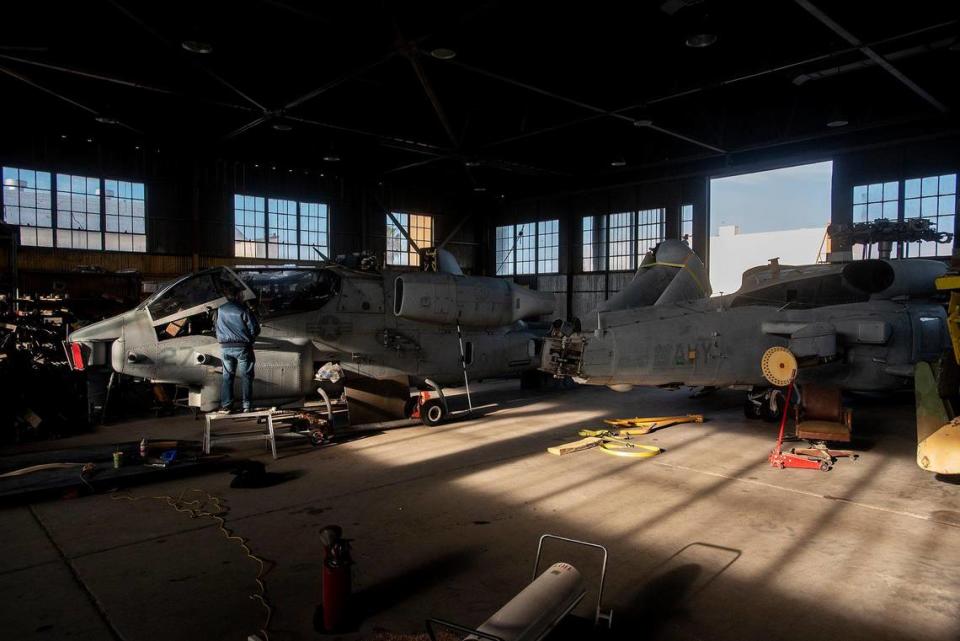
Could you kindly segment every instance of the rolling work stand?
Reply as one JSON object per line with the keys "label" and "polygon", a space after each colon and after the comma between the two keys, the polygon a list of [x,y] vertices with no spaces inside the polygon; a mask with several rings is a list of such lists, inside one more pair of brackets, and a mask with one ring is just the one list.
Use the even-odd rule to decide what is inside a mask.
{"label": "rolling work stand", "polygon": [[448,621],[429,618],[426,622],[427,631],[431,641],[437,641],[436,629],[444,629],[468,635],[465,639],[492,641],[541,641],[579,604],[586,594],[583,578],[579,571],[570,564],[562,562],[555,563],[538,575],[544,540],[552,539],[595,549],[603,553],[597,599],[594,611],[594,625],[598,626],[603,619],[609,628],[612,624],[612,611],[602,612],[601,607],[607,562],[607,549],[600,545],[545,533],[540,538],[531,582],[521,591],[476,629]]}
{"label": "rolling work stand", "polygon": [[[221,415],[212,413],[206,413],[202,445],[204,454],[209,454],[214,444],[262,440],[271,451],[273,459],[277,458],[276,442],[278,438],[289,439],[308,439],[311,445],[318,446],[328,439],[332,431],[337,415],[348,411],[345,405],[333,404],[326,400],[325,404],[312,404],[293,409],[284,409],[272,408],[241,413]],[[232,423],[255,422],[261,427],[239,431],[214,433],[214,423],[225,421]],[[327,431],[314,426],[326,421]],[[306,429],[296,429],[304,422],[311,426]]]}

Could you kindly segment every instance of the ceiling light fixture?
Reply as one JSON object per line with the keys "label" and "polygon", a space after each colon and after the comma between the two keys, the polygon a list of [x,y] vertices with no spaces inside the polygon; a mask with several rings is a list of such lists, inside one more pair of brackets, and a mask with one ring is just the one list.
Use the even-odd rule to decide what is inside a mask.
{"label": "ceiling light fixture", "polygon": [[206,42],[194,40],[184,40],[181,44],[183,49],[189,52],[197,54],[210,54],[213,50],[212,44]]}
{"label": "ceiling light fixture", "polygon": [[468,160],[464,162],[465,167],[471,168],[480,166],[480,161],[474,160]]}
{"label": "ceiling light fixture", "polygon": [[712,33],[699,33],[695,34],[692,34],[687,37],[685,41],[686,46],[692,48],[706,48],[716,43],[718,36]]}
{"label": "ceiling light fixture", "polygon": [[627,164],[624,158],[618,158],[611,161],[610,164],[611,167],[623,167]]}
{"label": "ceiling light fixture", "polygon": [[91,143],[93,142],[93,138],[87,138],[86,141],[87,143]]}
{"label": "ceiling light fixture", "polygon": [[112,125],[116,125],[120,124],[118,120],[114,118],[107,116],[96,116],[95,119],[98,122],[102,124]]}
{"label": "ceiling light fixture", "polygon": [[831,120],[826,123],[826,126],[830,128],[838,128],[847,126],[850,122],[848,120],[841,118],[837,118]]}
{"label": "ceiling light fixture", "polygon": [[445,61],[455,58],[457,54],[454,50],[447,48],[440,47],[435,49],[431,50],[430,55],[436,59]]}
{"label": "ceiling light fixture", "polygon": [[60,136],[61,140],[65,140],[67,139],[67,135],[65,134],[61,134]]}
{"label": "ceiling light fixture", "polygon": [[484,192],[488,189],[487,188],[482,186],[475,186],[473,189],[474,192],[478,192],[479,193]]}
{"label": "ceiling light fixture", "polygon": [[332,152],[322,157],[325,162],[341,162],[341,157],[337,154]]}

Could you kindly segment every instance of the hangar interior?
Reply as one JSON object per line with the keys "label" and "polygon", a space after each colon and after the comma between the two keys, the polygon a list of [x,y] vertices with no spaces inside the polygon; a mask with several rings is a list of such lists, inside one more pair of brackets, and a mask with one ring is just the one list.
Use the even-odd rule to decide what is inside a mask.
{"label": "hangar interior", "polygon": [[[0,39],[0,164],[3,170],[0,492],[5,546],[0,558],[0,620],[14,639],[427,639],[426,619],[458,622],[434,638],[865,639],[957,639],[960,436],[951,410],[959,396],[957,206],[960,13],[955,3],[733,2],[682,0],[566,7],[549,2],[307,2],[292,0],[140,3],[106,0],[92,3],[18,3],[6,8]],[[221,304],[259,317],[252,415],[218,413],[226,369]],[[249,443],[216,444],[215,431],[245,424]],[[815,208],[801,175],[813,166],[822,178]],[[546,533],[604,546],[603,572],[595,548],[540,537]],[[737,198],[718,203],[724,180],[738,180]],[[775,174],[771,195],[744,205]],[[547,452],[575,442],[590,451]],[[546,563],[568,562],[575,576]]]}

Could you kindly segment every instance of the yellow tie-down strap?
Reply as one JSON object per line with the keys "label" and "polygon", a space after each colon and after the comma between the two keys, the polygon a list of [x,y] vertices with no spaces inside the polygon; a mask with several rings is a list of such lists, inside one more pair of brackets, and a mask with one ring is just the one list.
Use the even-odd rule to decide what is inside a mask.
{"label": "yellow tie-down strap", "polygon": [[687,262],[691,256],[688,256],[683,263],[659,262],[659,261],[643,265],[639,265],[641,269],[657,266],[664,266],[678,268],[682,270],[686,270],[702,293],[706,294],[707,290],[697,277],[692,270],[688,269]]}
{"label": "yellow tie-down strap", "polygon": [[641,417],[613,419],[604,419],[605,423],[614,427],[622,428],[616,433],[620,436],[642,435],[655,430],[679,424],[690,423],[703,423],[705,417],[701,414],[691,414],[679,416]]}
{"label": "yellow tie-down strap", "polygon": [[585,429],[579,431],[578,435],[582,437],[594,437],[600,439],[598,445],[602,452],[613,455],[630,458],[650,458],[663,452],[659,447],[631,442],[628,438],[619,438],[615,436],[608,430],[591,430]]}

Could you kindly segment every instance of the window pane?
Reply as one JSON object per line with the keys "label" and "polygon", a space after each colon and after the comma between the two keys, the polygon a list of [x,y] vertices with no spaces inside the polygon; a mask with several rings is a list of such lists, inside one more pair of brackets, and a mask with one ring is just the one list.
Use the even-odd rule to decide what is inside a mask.
{"label": "window pane", "polygon": [[904,181],[904,194],[905,198],[914,198],[920,196],[920,179],[912,179]]}
{"label": "window pane", "polygon": [[939,194],[956,194],[956,174],[945,175],[939,177]]}
{"label": "window pane", "polygon": [[884,201],[898,200],[899,182],[888,182],[884,183],[883,190],[883,197]]}
{"label": "window pane", "polygon": [[860,185],[853,188],[853,204],[865,204],[867,201],[868,193],[867,195],[868,185]]}

